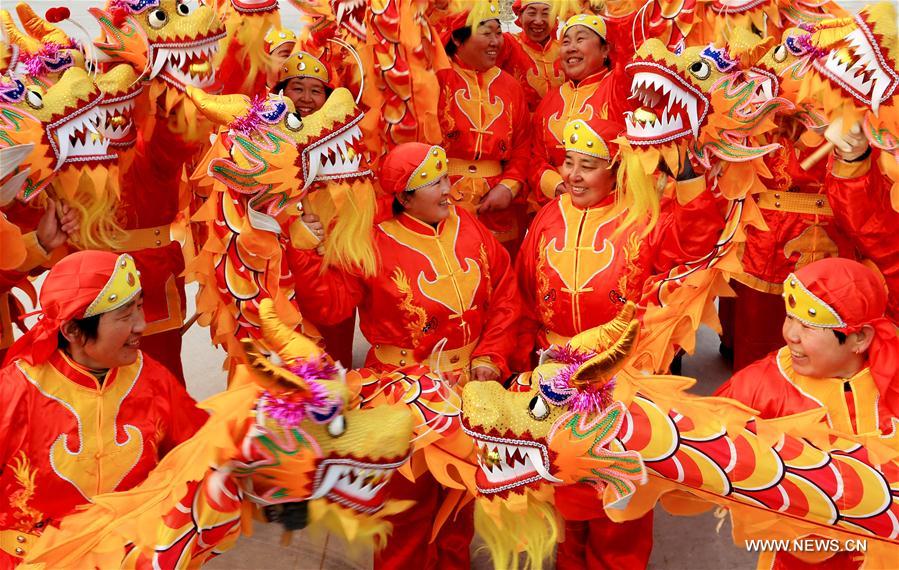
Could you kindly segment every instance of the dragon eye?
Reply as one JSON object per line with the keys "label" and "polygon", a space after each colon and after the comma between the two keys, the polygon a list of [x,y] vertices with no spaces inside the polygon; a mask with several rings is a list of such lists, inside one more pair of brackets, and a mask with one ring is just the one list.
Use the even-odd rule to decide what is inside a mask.
{"label": "dragon eye", "polygon": [[330,435],[335,438],[341,436],[346,430],[346,422],[343,414],[338,414],[335,418],[328,423],[327,430]]}
{"label": "dragon eye", "polygon": [[697,78],[701,80],[708,79],[711,73],[711,69],[709,64],[704,61],[698,61],[689,66],[689,71]]}
{"label": "dragon eye", "polygon": [[191,14],[193,10],[192,6],[186,3],[179,3],[177,7],[178,13],[182,16],[187,16]]}
{"label": "dragon eye", "polygon": [[303,122],[301,117],[298,113],[290,112],[287,116],[285,120],[287,128],[293,131],[298,131],[302,130],[303,126]]}
{"label": "dragon eye", "polygon": [[28,89],[26,92],[26,101],[28,105],[35,109],[41,109],[43,106],[43,99],[41,94],[35,91]]}
{"label": "dragon eye", "polygon": [[779,44],[775,49],[772,55],[773,60],[779,63],[785,61],[787,54],[787,49],[785,45]]}
{"label": "dragon eye", "polygon": [[531,400],[528,406],[528,413],[536,420],[544,420],[549,414],[549,408],[544,398],[538,395]]}
{"label": "dragon eye", "polygon": [[150,12],[148,16],[148,21],[150,26],[155,29],[158,29],[162,27],[167,23],[168,17],[165,11],[160,9],[157,9]]}

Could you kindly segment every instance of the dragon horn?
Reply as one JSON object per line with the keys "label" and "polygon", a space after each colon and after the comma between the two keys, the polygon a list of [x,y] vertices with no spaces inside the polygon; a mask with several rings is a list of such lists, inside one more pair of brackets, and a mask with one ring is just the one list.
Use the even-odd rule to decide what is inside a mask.
{"label": "dragon horn", "polygon": [[187,93],[206,118],[220,126],[226,126],[230,124],[236,119],[246,114],[252,105],[249,98],[241,94],[219,95],[210,95],[198,88],[187,86]]}
{"label": "dragon horn", "polygon": [[6,32],[9,43],[18,46],[24,52],[31,54],[37,53],[43,47],[41,42],[29,36],[22,33],[15,24],[9,12],[5,10],[0,10],[0,20]]}
{"label": "dragon horn", "polygon": [[269,347],[275,351],[282,360],[289,362],[299,359],[307,360],[322,357],[322,352],[313,341],[284,324],[276,313],[274,303],[271,299],[266,298],[260,302],[259,311],[263,339]]}
{"label": "dragon horn", "polygon": [[619,339],[633,320],[636,310],[635,304],[630,301],[623,305],[616,316],[610,321],[604,324],[587,330],[573,337],[568,344],[570,348],[579,350],[599,352],[605,350]]}
{"label": "dragon horn", "polygon": [[639,321],[635,319],[629,322],[625,330],[615,342],[601,353],[584,363],[571,377],[570,384],[580,390],[590,385],[600,387],[608,383],[612,378],[624,365],[634,346],[640,326]]}
{"label": "dragon horn", "polygon": [[37,15],[28,4],[21,2],[16,7],[16,11],[26,33],[33,38],[43,43],[52,42],[64,46],[69,43],[70,37],[58,27],[54,25]]}

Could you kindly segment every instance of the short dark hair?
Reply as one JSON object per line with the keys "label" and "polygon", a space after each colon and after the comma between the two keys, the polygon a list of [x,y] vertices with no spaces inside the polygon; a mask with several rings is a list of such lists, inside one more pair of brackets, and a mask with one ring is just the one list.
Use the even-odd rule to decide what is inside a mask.
{"label": "short dark hair", "polygon": [[[100,319],[102,315],[96,315],[80,319],[72,319],[77,330],[88,340],[93,340],[97,338]],[[64,349],[68,347],[70,343],[60,331],[57,335],[58,348]]]}
{"label": "short dark hair", "polygon": [[833,332],[838,340],[838,341],[840,345],[844,344],[847,338],[847,335],[841,331],[833,330]]}
{"label": "short dark hair", "polygon": [[[405,208],[403,204],[395,194],[393,199],[392,206],[392,212],[394,216],[397,216],[405,211]],[[409,196],[413,195],[415,191],[414,190],[410,191],[403,191],[403,195]]]}
{"label": "short dark hair", "polygon": [[466,42],[472,35],[472,26],[467,26],[465,27],[459,28],[453,31],[451,37],[445,46],[445,51],[449,57],[453,57],[458,52],[458,47]]}

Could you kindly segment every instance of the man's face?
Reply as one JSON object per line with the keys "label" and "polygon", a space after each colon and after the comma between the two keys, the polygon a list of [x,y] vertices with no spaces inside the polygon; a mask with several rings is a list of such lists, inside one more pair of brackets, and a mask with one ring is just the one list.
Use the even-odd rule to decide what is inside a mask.
{"label": "man's face", "polygon": [[272,52],[271,56],[275,63],[279,65],[283,63],[291,54],[295,45],[295,42],[285,42],[276,47]]}
{"label": "man's face", "polygon": [[301,116],[307,116],[321,108],[324,104],[327,98],[326,86],[321,80],[314,78],[308,77],[296,78],[290,78],[282,93],[290,99]]}
{"label": "man's face", "polygon": [[91,368],[100,369],[109,369],[131,364],[136,360],[142,334],[146,327],[143,309],[143,298],[140,294],[135,300],[117,309],[101,315],[96,338],[87,340],[83,345],[83,352],[90,362],[81,362]]}
{"label": "man's face", "polygon": [[793,370],[800,375],[817,378],[848,378],[858,372],[859,356],[854,352],[853,343],[848,340],[841,344],[832,329],[808,326],[788,315],[784,322],[782,333],[791,354]]}
{"label": "man's face", "polygon": [[549,4],[530,4],[521,12],[520,19],[520,24],[525,34],[530,40],[539,44],[545,43],[549,39],[551,32],[550,19],[551,17]]}

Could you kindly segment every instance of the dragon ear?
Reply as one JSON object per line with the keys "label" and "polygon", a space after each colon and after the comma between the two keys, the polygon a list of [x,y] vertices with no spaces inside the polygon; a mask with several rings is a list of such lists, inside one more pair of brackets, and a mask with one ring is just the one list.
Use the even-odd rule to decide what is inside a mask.
{"label": "dragon ear", "polygon": [[247,113],[252,105],[249,98],[241,94],[221,95],[212,95],[194,87],[187,86],[187,93],[204,116],[217,125],[226,126],[230,124]]}
{"label": "dragon ear", "polygon": [[5,10],[0,10],[0,22],[5,30],[8,42],[17,46],[24,52],[31,54],[37,53],[43,47],[41,42],[21,32],[15,24],[9,12]]}
{"label": "dragon ear", "polygon": [[37,15],[28,4],[21,2],[15,8],[26,34],[42,43],[52,42],[64,46],[69,43],[70,37],[61,29]]}
{"label": "dragon ear", "polygon": [[612,378],[624,365],[634,346],[639,330],[639,321],[635,319],[629,322],[623,332],[613,344],[585,363],[571,376],[570,383],[580,391],[588,386],[601,387],[609,382]]}
{"label": "dragon ear", "polygon": [[570,348],[583,351],[601,352],[605,350],[618,340],[634,319],[636,307],[633,302],[629,301],[622,306],[617,315],[611,321],[583,332],[573,337],[568,344]]}
{"label": "dragon ear", "polygon": [[299,359],[306,360],[321,358],[323,354],[322,350],[310,339],[292,329],[281,321],[276,312],[274,302],[267,298],[260,301],[259,312],[263,339],[268,346],[277,353],[280,358],[288,363]]}

